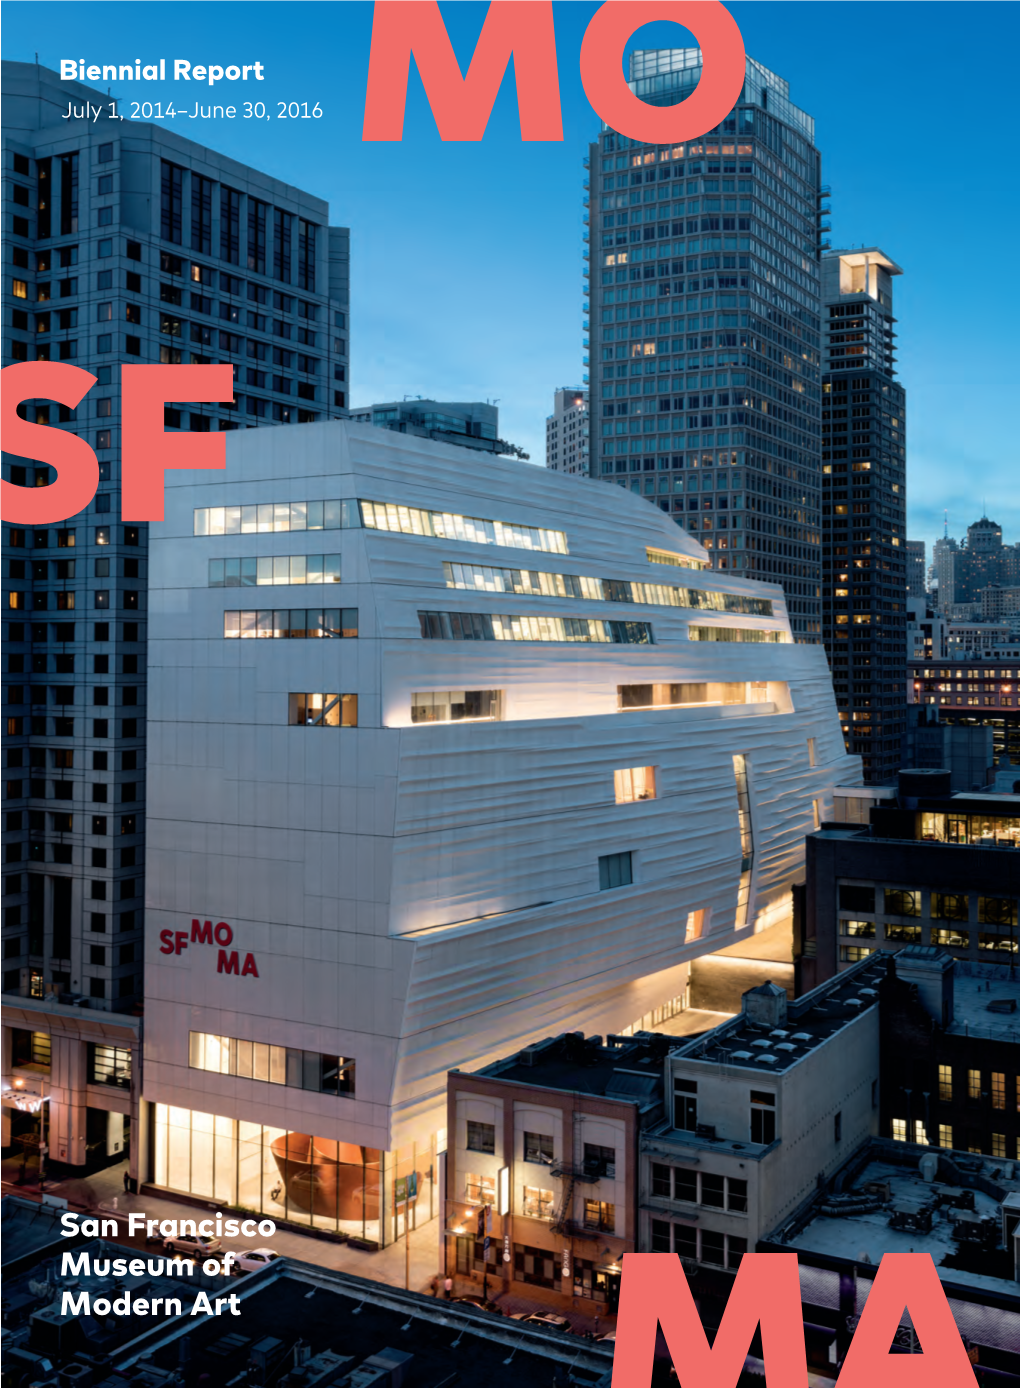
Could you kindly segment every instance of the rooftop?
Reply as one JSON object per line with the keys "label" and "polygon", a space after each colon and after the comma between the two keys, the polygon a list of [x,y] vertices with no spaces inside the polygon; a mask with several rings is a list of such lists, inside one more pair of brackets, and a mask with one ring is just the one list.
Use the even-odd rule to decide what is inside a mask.
{"label": "rooftop", "polygon": [[947,1030],[952,1034],[981,1036],[1016,1044],[1020,1037],[1020,974],[1008,965],[954,960],[953,981],[953,1021]]}
{"label": "rooftop", "polygon": [[[805,1224],[781,1246],[874,1265],[888,1252],[927,1252],[932,1256],[943,1281],[1001,1293],[1015,1288],[1011,1253],[1000,1249],[1003,1199],[1020,1194],[1020,1179],[1014,1164],[960,1152],[884,1142],[868,1148],[871,1159],[864,1162],[839,1193],[818,1196]],[[930,1164],[935,1179],[925,1180],[920,1163]]]}
{"label": "rooftop", "polygon": [[645,1104],[661,1100],[663,1058],[676,1043],[671,1036],[640,1032],[635,1038],[610,1037],[605,1045],[600,1037],[584,1038],[583,1033],[565,1033],[540,1042],[474,1073],[478,1076],[545,1088]]}
{"label": "rooftop", "polygon": [[878,1000],[878,986],[887,969],[883,957],[872,956],[822,984],[799,999],[785,1003],[785,991],[776,989],[776,1007],[770,1020],[768,1007],[755,1005],[769,1000],[764,990],[776,985],[765,984],[743,995],[743,1011],[709,1033],[673,1051],[674,1059],[742,1067],[762,1073],[786,1072],[874,1006]]}
{"label": "rooftop", "polygon": [[[490,1313],[282,1257],[257,1274],[232,1280],[191,1277],[158,1280],[158,1294],[179,1297],[185,1314],[171,1317],[65,1317],[60,1315],[60,1294],[65,1290],[111,1296],[112,1280],[94,1276],[63,1279],[55,1258],[5,1288],[5,1349],[8,1362],[33,1364],[42,1352],[69,1372],[67,1381],[89,1381],[98,1388],[179,1383],[179,1365],[189,1364],[189,1383],[285,1382],[291,1388],[318,1383],[372,1384],[411,1381],[425,1385],[484,1379],[489,1388],[546,1388],[557,1366],[571,1366],[571,1384],[608,1388],[613,1349]],[[240,1299],[240,1318],[188,1314],[200,1288],[212,1295],[236,1292]],[[74,1252],[139,1258],[137,1249],[93,1241]],[[108,1376],[74,1377],[71,1362],[92,1362],[99,1357]],[[130,1277],[120,1279],[115,1293],[151,1294]],[[19,1298],[12,1320],[12,1296]]]}

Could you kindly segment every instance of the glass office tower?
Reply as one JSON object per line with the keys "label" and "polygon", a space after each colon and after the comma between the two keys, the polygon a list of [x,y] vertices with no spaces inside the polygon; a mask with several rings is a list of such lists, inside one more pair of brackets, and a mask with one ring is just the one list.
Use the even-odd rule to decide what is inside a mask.
{"label": "glass office tower", "polygon": [[[823,190],[813,119],[790,101],[788,82],[748,57],[745,83],[736,107],[716,128],[698,139],[667,145],[646,145],[605,128],[590,149],[591,291],[590,333],[591,475],[639,492],[705,545],[715,568],[783,584],[796,640],[821,641],[820,409],[821,391],[819,264]],[[702,70],[700,49],[637,51],[631,57],[630,88],[649,104],[673,104],[693,88]]]}

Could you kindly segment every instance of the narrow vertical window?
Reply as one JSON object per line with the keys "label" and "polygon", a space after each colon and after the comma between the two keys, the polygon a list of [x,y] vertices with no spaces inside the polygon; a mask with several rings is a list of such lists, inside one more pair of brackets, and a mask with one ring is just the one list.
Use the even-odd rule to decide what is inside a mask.
{"label": "narrow vertical window", "polygon": [[273,230],[273,278],[288,285],[291,281],[292,241],[293,215],[278,209],[274,209]]}
{"label": "narrow vertical window", "polygon": [[60,162],[61,190],[60,219],[60,230],[62,235],[75,234],[78,230],[79,204],[79,156],[76,152],[61,157]]}
{"label": "narrow vertical window", "polygon": [[299,225],[298,260],[298,288],[315,292],[316,225],[301,218]]}
{"label": "narrow vertical window", "polygon": [[239,262],[240,224],[240,193],[221,184],[220,209],[220,258],[236,266]]}
{"label": "narrow vertical window", "polygon": [[248,231],[247,268],[260,274],[265,274],[266,260],[266,227],[268,204],[249,196],[248,209]]}
{"label": "narrow vertical window", "polygon": [[733,759],[737,794],[741,855],[741,868],[735,927],[740,930],[747,925],[754,852],[753,831],[747,772],[747,758],[742,754],[734,754]]}
{"label": "narrow vertical window", "polygon": [[161,163],[161,238],[174,244],[182,244],[183,169],[163,159]]}
{"label": "narrow vertical window", "polygon": [[205,254],[212,254],[212,201],[214,184],[212,180],[193,174],[191,182],[192,216],[191,247],[194,252]]}

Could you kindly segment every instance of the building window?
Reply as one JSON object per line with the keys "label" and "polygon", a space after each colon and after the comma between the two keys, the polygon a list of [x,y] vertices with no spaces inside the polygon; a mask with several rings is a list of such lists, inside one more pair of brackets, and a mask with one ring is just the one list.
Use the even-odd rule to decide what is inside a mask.
{"label": "building window", "polygon": [[697,1081],[674,1077],[673,1085],[674,1091],[674,1128],[683,1131],[695,1131],[697,1126]]}
{"label": "building window", "polygon": [[554,1191],[526,1186],[523,1189],[523,1199],[522,1214],[528,1217],[539,1219],[551,1219],[553,1215]]}
{"label": "building window", "polygon": [[886,924],[883,929],[885,940],[911,944],[920,944],[922,940],[922,926],[911,926],[899,924]]}
{"label": "building window", "polygon": [[884,914],[916,917],[921,915],[921,894],[919,890],[884,889]]}
{"label": "building window", "polygon": [[293,725],[321,727],[354,727],[358,725],[357,694],[321,693],[290,693],[289,698],[289,724]]}
{"label": "building window", "polygon": [[874,913],[875,907],[875,887],[844,884],[839,886],[839,907],[843,910]]}
{"label": "building window", "polygon": [[869,938],[873,939],[876,935],[876,927],[874,922],[858,920],[841,920],[839,924],[839,933],[851,937]]}
{"label": "building window", "polygon": [[893,1140],[907,1142],[907,1125],[906,1120],[894,1118],[891,1121]]}
{"label": "building window", "polygon": [[466,1190],[466,1198],[471,1202],[477,1204],[491,1206],[495,1204],[495,1177],[471,1173],[467,1173],[465,1178]]}
{"label": "building window", "polygon": [[939,1064],[938,1071],[939,1101],[951,1104],[953,1097],[952,1066]]}
{"label": "building window", "polygon": [[619,853],[601,856],[598,860],[599,872],[599,890],[606,890],[633,884],[632,853],[628,851]]}
{"label": "building window", "polygon": [[208,586],[213,587],[240,587],[332,584],[340,582],[341,568],[339,554],[319,555],[252,557],[228,559],[209,559],[208,564]]}
{"label": "building window", "polygon": [[1004,1159],[1006,1156],[1006,1139],[1004,1134],[996,1133],[991,1133],[991,1156],[994,1158]]}
{"label": "building window", "polygon": [[640,800],[656,799],[656,775],[654,766],[621,769],[614,771],[614,787],[616,803],[630,803]]}
{"label": "building window", "polygon": [[979,923],[1015,927],[1017,923],[1017,901],[1010,898],[997,898],[978,896],[978,917]]}
{"label": "building window", "polygon": [[514,1244],[514,1279],[528,1284],[554,1289],[558,1289],[560,1278],[560,1264],[555,1255],[548,1250]]}
{"label": "building window", "polygon": [[90,1043],[88,1049],[88,1083],[108,1085],[128,1089],[131,1083],[132,1065],[132,1056],[130,1050],[97,1043]]}
{"label": "building window", "polygon": [[968,1086],[967,1097],[969,1102],[976,1102],[980,1100],[981,1094],[981,1071],[976,1069],[969,1069],[967,1073],[967,1082]]}
{"label": "building window", "polygon": [[940,1147],[946,1149],[952,1149],[953,1145],[953,1130],[952,1125],[940,1124],[938,1128],[938,1142]]}
{"label": "building window", "polygon": [[467,1139],[466,1144],[467,1150],[489,1154],[495,1154],[495,1124],[467,1120]]}
{"label": "building window", "polygon": [[418,611],[422,639],[447,640],[546,642],[626,644],[653,644],[652,628],[649,623],[581,618],[438,611]]}
{"label": "building window", "polygon": [[502,690],[486,690],[462,691],[413,692],[412,696],[411,719],[413,724],[445,721],[496,721],[502,717]]}
{"label": "building window", "polygon": [[873,951],[869,948],[857,946],[839,946],[839,963],[855,963],[869,956]]}
{"label": "building window", "polygon": [[611,1233],[615,1232],[615,1204],[586,1198],[584,1202],[584,1227],[588,1230],[597,1230],[601,1232]]}
{"label": "building window", "polygon": [[355,1061],[350,1058],[249,1041],[211,1034],[191,1032],[189,1036],[189,1064],[191,1068],[282,1085],[314,1092],[351,1096],[355,1094]]}
{"label": "building window", "polygon": [[750,1140],[754,1143],[767,1145],[775,1141],[776,1133],[775,1095],[766,1091],[752,1091],[750,1093]]}
{"label": "building window", "polygon": [[175,244],[182,244],[182,230],[183,169],[163,159],[161,163],[161,238]]}
{"label": "building window", "polygon": [[938,892],[933,891],[931,895],[931,919],[936,920],[946,920],[967,921],[969,917],[969,900],[966,894]]}
{"label": "building window", "polygon": [[275,638],[290,639],[325,639],[356,638],[358,634],[358,609],[286,609],[280,610],[224,611],[223,639]]}
{"label": "building window", "polygon": [[583,1159],[586,1175],[594,1175],[600,1177],[615,1178],[616,1172],[616,1149],[585,1142],[583,1149]]}
{"label": "building window", "polygon": [[935,946],[945,946],[968,949],[970,944],[970,932],[952,928],[937,928],[933,927],[930,932],[931,944]]}
{"label": "building window", "polygon": [[551,1165],[554,1159],[554,1141],[552,1136],[524,1131],[523,1139],[524,1161],[547,1165]]}
{"label": "building window", "polygon": [[996,1110],[1005,1110],[1006,1105],[1005,1092],[1005,1074],[1000,1072],[991,1072],[991,1092],[992,1108]]}

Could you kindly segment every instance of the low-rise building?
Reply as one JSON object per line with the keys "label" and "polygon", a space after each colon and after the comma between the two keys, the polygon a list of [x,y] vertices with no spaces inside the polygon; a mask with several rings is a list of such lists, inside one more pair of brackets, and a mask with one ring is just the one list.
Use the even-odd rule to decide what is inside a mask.
{"label": "low-rise building", "polygon": [[[1020,1303],[1014,1262],[1020,1212],[1020,1185],[1014,1165],[957,1151],[933,1151],[927,1147],[877,1137],[852,1155],[833,1179],[792,1218],[757,1244],[760,1252],[795,1252],[798,1258],[808,1360],[816,1384],[836,1379],[872,1287],[880,1259],[887,1253],[929,1253],[934,1260],[951,1313],[982,1385],[1009,1385],[1020,1381]],[[921,1351],[905,1308],[894,1334],[891,1352],[897,1355]]]}
{"label": "low-rise building", "polygon": [[618,1300],[623,1253],[638,1250],[637,1203],[640,1129],[662,1113],[662,1064],[674,1038],[647,1034],[626,1041],[568,1033],[529,1047],[472,1075],[454,1071],[449,1076],[445,1219],[447,1272],[480,1276],[489,1292],[512,1291],[553,1307],[614,1314]]}
{"label": "low-rise building", "polygon": [[744,994],[742,1012],[702,1037],[673,1048],[665,1059],[665,1116],[641,1133],[640,1237],[643,1249],[675,1253],[706,1272],[734,1270],[762,1236],[790,1215],[854,1151],[879,1131],[879,1074],[878,967],[866,960],[847,974],[790,1003],[784,990],[769,982]]}
{"label": "low-rise building", "polygon": [[[972,962],[1015,962],[1020,941],[1017,930],[1020,866],[1020,798],[983,792],[950,795],[948,771],[914,771],[901,773],[897,798],[874,799],[856,822],[829,822],[807,838],[806,877],[803,912],[795,930],[795,961],[799,990],[807,990],[872,953],[897,952],[907,945],[933,946]],[[833,797],[845,806],[845,796]]]}

